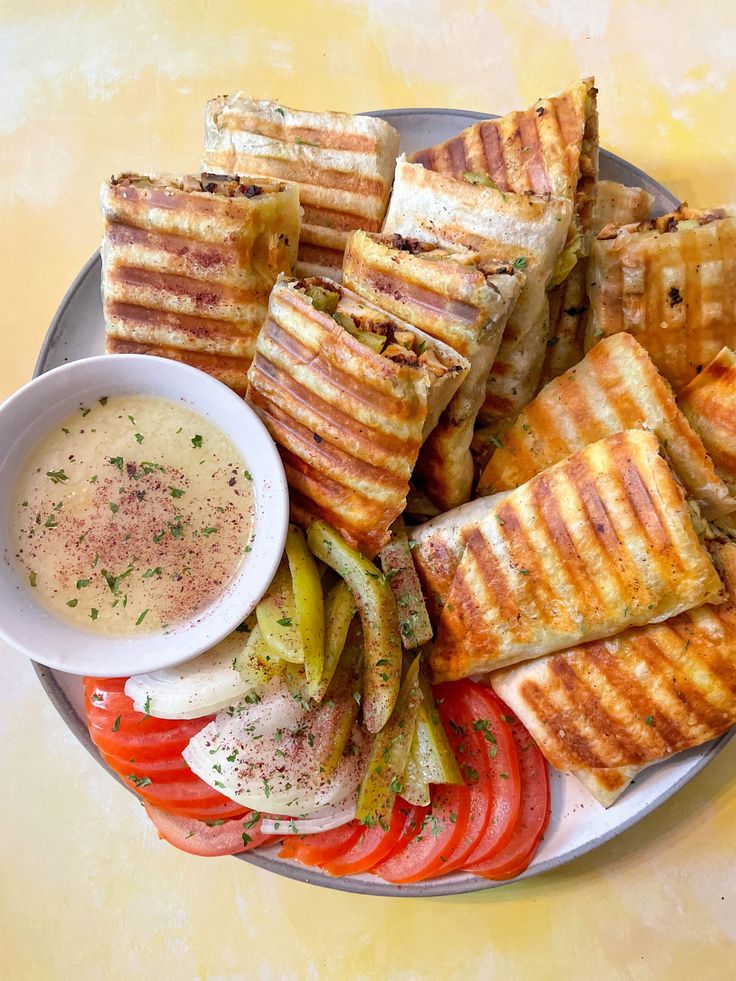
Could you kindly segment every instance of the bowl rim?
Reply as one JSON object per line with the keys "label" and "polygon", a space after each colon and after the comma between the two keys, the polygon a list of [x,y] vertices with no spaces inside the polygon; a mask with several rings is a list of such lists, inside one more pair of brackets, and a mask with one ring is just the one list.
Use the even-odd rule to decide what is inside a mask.
{"label": "bowl rim", "polygon": [[[265,592],[282,557],[290,511],[284,467],[271,436],[251,406],[219,380],[181,362],[154,356],[101,354],[71,361],[36,376],[0,404],[0,425],[15,414],[2,464],[15,455],[26,456],[44,435],[28,436],[40,417],[47,415],[45,433],[53,427],[54,420],[70,413],[80,391],[84,400],[95,396],[89,393],[152,395],[175,401],[201,416],[230,439],[251,473],[255,513],[251,554],[240,565],[226,586],[205,609],[164,632],[159,630],[138,637],[93,633],[63,620],[29,594],[19,575],[16,585],[29,609],[43,611],[43,621],[34,625],[35,638],[28,639],[13,604],[8,603],[0,620],[0,637],[15,650],[35,661],[71,674],[113,676],[145,673],[182,663],[215,646],[249,615]],[[68,641],[65,651],[58,652],[55,643],[40,645],[38,637],[55,629],[62,630]],[[13,561],[8,554],[2,557],[6,569],[12,570]],[[7,600],[7,583],[0,580],[0,593]],[[3,480],[3,491],[10,496],[7,482]],[[16,470],[7,472],[10,480]],[[77,640],[79,649],[70,647]]]}

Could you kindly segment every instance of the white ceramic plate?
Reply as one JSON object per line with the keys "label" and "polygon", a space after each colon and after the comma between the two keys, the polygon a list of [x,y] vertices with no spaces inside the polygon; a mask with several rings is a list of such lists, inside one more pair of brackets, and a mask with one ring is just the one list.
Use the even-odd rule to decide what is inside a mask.
{"label": "white ceramic plate", "polygon": [[[564,864],[617,836],[672,796],[714,757],[733,734],[729,733],[717,740],[647,769],[609,810],[604,810],[573,777],[551,770],[552,817],[545,838],[531,866],[521,878],[526,878]],[[101,353],[105,344],[100,291],[100,258],[97,252],[83,268],[64,299],[50,328],[35,370],[40,373],[68,361]],[[277,847],[239,855],[242,860],[292,878],[345,891],[377,895],[434,896],[472,892],[502,885],[460,872],[423,883],[396,887],[368,874],[338,879],[277,857]],[[401,133],[401,150],[408,153],[450,137],[484,115],[476,113],[442,110],[399,109],[369,113],[387,119]],[[52,702],[83,745],[97,757],[83,720],[81,679],[37,666],[37,673]],[[655,196],[654,214],[671,210],[679,201],[648,175],[614,155],[601,150],[601,177],[644,188]]]}

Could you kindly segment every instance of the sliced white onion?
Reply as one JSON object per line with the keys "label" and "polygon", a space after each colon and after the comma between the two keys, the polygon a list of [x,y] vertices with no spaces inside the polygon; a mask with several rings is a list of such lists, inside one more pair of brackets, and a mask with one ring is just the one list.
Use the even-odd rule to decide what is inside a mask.
{"label": "sliced white onion", "polygon": [[[251,690],[267,683],[274,670],[266,667],[251,652],[253,635],[235,631],[210,650],[201,655],[175,667],[131,677],[125,684],[125,693],[133,700],[136,710],[146,712],[154,717],[166,719],[192,719],[211,714],[237,702]],[[233,664],[237,657],[239,670],[235,670]]]}
{"label": "sliced white onion", "polygon": [[276,816],[262,819],[260,829],[264,834],[285,835],[299,835],[312,834],[335,829],[351,822],[356,817],[357,794],[351,794],[348,798],[338,803],[321,809],[308,818],[293,818]]}
{"label": "sliced white onion", "polygon": [[[297,818],[310,817],[328,806],[338,804],[356,793],[363,774],[367,742],[361,730],[355,729],[352,738],[353,752],[346,752],[333,772],[327,775],[320,771],[320,761],[315,752],[321,741],[308,728],[313,715],[297,708],[299,704],[281,679],[274,679],[262,692],[260,701],[254,704],[242,703],[224,712],[192,739],[182,755],[192,771],[208,784],[232,800],[257,811]],[[301,715],[294,721],[295,706]]]}

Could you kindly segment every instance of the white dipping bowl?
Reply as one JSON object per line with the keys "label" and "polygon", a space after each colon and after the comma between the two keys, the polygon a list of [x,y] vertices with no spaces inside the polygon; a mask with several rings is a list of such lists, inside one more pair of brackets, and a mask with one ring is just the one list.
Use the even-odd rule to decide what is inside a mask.
{"label": "white dipping bowl", "polygon": [[[180,663],[211,648],[239,625],[253,610],[271,582],[283,553],[288,524],[289,502],[284,470],[273,440],[251,407],[225,385],[197,369],[164,358],[136,355],[103,355],[78,361],[56,368],[31,381],[0,406],[0,636],[16,650],[45,665],[73,674],[114,677],[148,672]],[[39,603],[15,559],[15,543],[10,540],[10,505],[17,476],[33,448],[55,425],[78,409],[80,403],[125,394],[158,396],[177,402],[207,418],[230,439],[245,461],[253,480],[255,511],[253,548],[224,592],[205,611],[173,628],[134,637],[104,636],[70,626]]]}

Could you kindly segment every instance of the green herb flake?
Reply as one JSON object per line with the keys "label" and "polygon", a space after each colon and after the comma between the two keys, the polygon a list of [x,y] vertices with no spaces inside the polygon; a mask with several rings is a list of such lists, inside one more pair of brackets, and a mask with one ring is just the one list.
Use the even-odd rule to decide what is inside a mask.
{"label": "green herb flake", "polygon": [[400,794],[403,788],[403,784],[401,780],[396,776],[391,782],[389,786],[390,791],[395,794]]}
{"label": "green herb flake", "polygon": [[44,524],[45,528],[53,528],[57,527],[57,522],[54,516],[50,515],[46,520]]}
{"label": "green herb flake", "polygon": [[292,627],[292,618],[288,617],[285,617],[277,620],[277,624],[284,627]]}
{"label": "green herb flake", "polygon": [[90,613],[90,619],[94,621],[97,620],[99,612],[96,608],[91,608]]}
{"label": "green herb flake", "polygon": [[164,536],[165,533],[162,529],[162,531],[155,535],[154,535],[152,540],[156,543],[160,543]]}
{"label": "green herb flake", "polygon": [[192,447],[197,448],[201,448],[203,439],[200,434],[196,434],[191,440]]}
{"label": "green herb flake", "polygon": [[184,495],[184,491],[180,488],[170,487],[171,497],[176,499],[180,498]]}
{"label": "green herb flake", "polygon": [[59,470],[46,472],[46,476],[50,478],[53,483],[56,484],[64,482],[68,480],[68,476],[65,472],[63,468]]}
{"label": "green herb flake", "polygon": [[296,137],[294,141],[296,145],[305,145],[313,147],[318,147],[319,145],[318,143],[298,137]]}
{"label": "green herb flake", "polygon": [[527,257],[521,256],[514,260],[512,264],[513,268],[520,270],[526,269],[527,265]]}
{"label": "green herb flake", "polygon": [[161,576],[163,571],[161,567],[157,567],[154,569],[149,569],[143,574],[142,578],[147,579],[151,578],[155,576]]}
{"label": "green herb flake", "polygon": [[120,726],[121,720],[121,715],[117,716],[112,727],[112,732],[115,733],[117,732]]}
{"label": "green herb flake", "polygon": [[646,725],[651,726],[653,723],[653,716],[649,715],[647,715],[644,720]]}
{"label": "green herb flake", "polygon": [[66,602],[66,605],[71,608],[77,607],[78,603],[78,599],[74,598]]}
{"label": "green herb flake", "polygon": [[140,433],[136,432],[134,437],[139,445],[140,444],[144,441],[144,436]]}
{"label": "green herb flake", "polygon": [[119,511],[119,505],[118,505],[113,502],[109,502],[109,506],[112,513],[115,514]]}
{"label": "green herb flake", "polygon": [[79,590],[88,586],[89,586],[91,579],[80,579],[76,581],[76,588]]}
{"label": "green herb flake", "polygon": [[142,623],[149,611],[147,607],[138,617],[135,623],[136,627]]}
{"label": "green herb flake", "polygon": [[149,777],[141,777],[133,774],[129,774],[127,778],[139,788],[143,788],[152,784],[153,780]]}
{"label": "green herb flake", "polygon": [[64,434],[68,436],[70,435],[70,431],[68,428],[64,427],[62,427],[61,430]]}
{"label": "green herb flake", "polygon": [[35,588],[37,585],[37,574],[34,570],[30,571],[28,579],[30,586]]}
{"label": "green herb flake", "polygon": [[124,463],[123,458],[120,456],[116,457],[110,457],[108,461],[120,471],[122,472]]}
{"label": "green herb flake", "polygon": [[203,534],[208,537],[212,534],[217,533],[219,529],[215,527],[209,526],[203,529]]}

